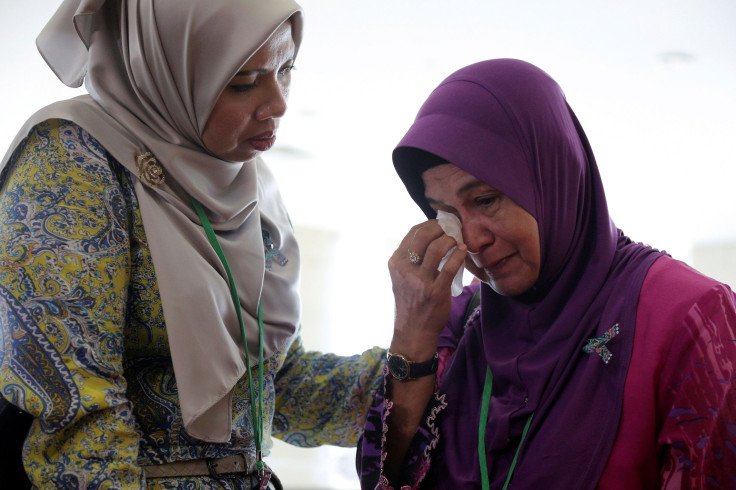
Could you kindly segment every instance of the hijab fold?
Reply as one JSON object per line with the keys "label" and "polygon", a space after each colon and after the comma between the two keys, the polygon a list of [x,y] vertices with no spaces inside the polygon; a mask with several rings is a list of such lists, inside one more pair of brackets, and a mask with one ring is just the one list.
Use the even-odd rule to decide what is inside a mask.
{"label": "hijab fold", "polygon": [[[428,167],[427,161],[452,163],[511,198],[535,218],[539,228],[541,256],[540,276],[531,290],[517,297],[503,297],[486,284],[481,285],[481,320],[466,332],[442,378],[441,391],[447,395],[448,409],[442,421],[440,446],[446,467],[435,475],[442,488],[475,488],[480,478],[477,445],[478,423],[487,423],[485,444],[492,489],[502,487],[528,416],[535,415],[513,477],[517,488],[595,489],[610,454],[621,413],[625,379],[633,346],[637,299],[649,266],[662,254],[630,240],[611,221],[595,158],[583,130],[558,85],[544,71],[520,60],[498,59],[470,65],[449,76],[432,92],[393,154],[395,167],[412,197],[431,219],[435,215],[425,198],[421,174]],[[599,337],[618,323],[621,332],[607,344],[614,357],[607,364],[597,355],[582,352],[588,339]],[[486,366],[493,372],[493,391],[487,421],[479,420]],[[474,468],[472,475],[462,469]]]}
{"label": "hijab fold", "polygon": [[[292,0],[220,0],[216,2],[123,0],[65,0],[36,40],[39,51],[62,83],[77,88],[84,80],[89,95],[55,103],[39,111],[26,122],[3,160],[2,167],[35,125],[52,117],[72,121],[94,136],[136,179],[134,185],[154,265],[162,303],[185,429],[192,437],[209,442],[227,442],[231,436],[231,391],[246,371],[244,345],[222,264],[210,245],[190,201],[190,196],[201,202],[216,232],[232,271],[241,302],[251,363],[258,363],[258,303],[263,307],[265,358],[286,347],[300,322],[299,281],[299,252],[289,219],[273,176],[260,157],[244,162],[223,161],[206,151],[201,136],[215,102],[232,77],[284,22],[290,21],[296,49],[301,45],[302,9]],[[136,157],[150,151],[166,177],[163,185],[155,186],[139,176]],[[264,230],[289,261],[265,271]]]}

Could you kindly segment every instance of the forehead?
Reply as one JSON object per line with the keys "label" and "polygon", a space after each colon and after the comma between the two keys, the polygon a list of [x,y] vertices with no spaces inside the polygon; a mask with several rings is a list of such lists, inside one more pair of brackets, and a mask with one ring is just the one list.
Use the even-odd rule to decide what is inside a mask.
{"label": "forehead", "polygon": [[281,25],[248,61],[244,64],[244,68],[260,68],[260,65],[268,64],[270,62],[278,63],[287,59],[294,55],[295,45],[292,34],[291,21],[286,21]]}
{"label": "forehead", "polygon": [[422,177],[424,185],[426,198],[430,200],[435,200],[449,196],[457,196],[469,190],[477,188],[481,186],[487,189],[492,187],[478,179],[469,173],[453,164],[448,163],[435,166],[423,172]]}

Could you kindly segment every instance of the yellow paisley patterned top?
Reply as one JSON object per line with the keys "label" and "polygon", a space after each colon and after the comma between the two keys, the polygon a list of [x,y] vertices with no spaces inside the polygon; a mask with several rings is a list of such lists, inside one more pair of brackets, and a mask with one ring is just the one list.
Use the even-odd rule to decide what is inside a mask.
{"label": "yellow paisley patterned top", "polygon": [[[212,479],[208,477],[146,480],[140,466],[187,459],[210,458],[254,451],[246,375],[236,387],[233,402],[233,433],[229,444],[210,444],[191,439],[183,429],[167,336],[157,284],[131,176],[83,129],[69,121],[51,120],[36,126],[16,152],[0,179],[0,389],[1,395],[36,417],[23,450],[26,470],[35,486],[42,488],[203,488],[252,488],[248,478]],[[264,435],[272,434],[292,444],[305,447],[326,444],[354,446],[362,430],[365,414],[380,380],[384,350],[376,348],[350,358],[304,351],[298,335],[287,349],[266,360],[264,386]],[[264,454],[271,447],[270,437],[264,437]]]}

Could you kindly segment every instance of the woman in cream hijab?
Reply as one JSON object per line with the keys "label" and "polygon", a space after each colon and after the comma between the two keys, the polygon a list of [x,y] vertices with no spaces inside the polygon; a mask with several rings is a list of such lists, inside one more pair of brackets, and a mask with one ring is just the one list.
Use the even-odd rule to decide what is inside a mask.
{"label": "woman in cream hijab", "polygon": [[294,60],[301,42],[302,12],[293,0],[220,0],[213,2],[190,0],[65,0],[37,40],[39,50],[56,75],[68,86],[86,85],[88,95],[50,105],[29,118],[2,161],[0,220],[0,394],[35,418],[23,451],[25,471],[37,487],[257,488],[268,484],[270,471],[261,458],[269,452],[271,433],[297,445],[355,445],[369,401],[366,397],[379,380],[382,352],[376,349],[348,358],[304,352],[300,341],[299,252],[276,182],[259,155],[272,146],[286,102]]}

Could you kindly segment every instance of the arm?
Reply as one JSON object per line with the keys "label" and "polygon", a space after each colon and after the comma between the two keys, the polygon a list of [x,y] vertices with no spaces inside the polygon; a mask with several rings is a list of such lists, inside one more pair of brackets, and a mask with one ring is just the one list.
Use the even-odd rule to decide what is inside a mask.
{"label": "arm", "polygon": [[60,127],[70,133],[81,132],[78,127],[53,121],[37,126],[15,158],[4,182],[0,202],[0,326],[6,349],[0,354],[0,389],[5,397],[35,417],[24,450],[24,463],[32,483],[39,488],[65,488],[143,488],[143,475],[137,465],[138,438],[130,404],[126,397],[122,362],[126,291],[129,278],[128,240],[125,219],[118,214],[125,207],[116,182],[104,157],[104,150],[86,135],[60,140]]}
{"label": "arm", "polygon": [[[375,396],[366,419],[365,431],[358,445],[358,452],[356,460],[358,472],[363,489],[388,489],[393,488],[383,473],[383,462],[388,450],[385,444],[384,437],[388,432],[387,420],[392,413],[393,403],[386,395],[390,376],[384,368],[385,381]],[[432,450],[439,441],[440,436],[437,426],[437,422],[447,405],[443,397],[438,393],[439,386],[435,386],[434,395],[430,397],[415,433],[411,438],[394,482],[400,481],[404,488],[417,488],[426,478],[431,465]],[[480,316],[473,313],[478,304],[476,295],[479,284],[464,287],[464,291],[452,300],[452,310],[448,324],[441,334],[438,347],[439,367],[436,376],[439,385],[446,367],[449,363],[461,338],[464,334],[468,322],[479,321]]]}
{"label": "arm", "polygon": [[289,348],[284,364],[275,379],[276,405],[272,431],[275,436],[295,446],[310,447],[327,444],[354,448],[362,431],[366,413],[374,392],[378,389],[385,357],[385,349],[374,348],[359,355],[345,356],[305,351],[299,336]]}
{"label": "arm", "polygon": [[[445,234],[434,219],[412,228],[388,262],[396,304],[394,331],[390,352],[400,354],[417,363],[431,359],[437,351],[439,337],[447,323],[450,314],[451,302],[450,288],[453,278],[464,262],[465,246],[457,247],[441,272],[436,271],[440,261],[457,243]],[[395,483],[402,470],[410,445],[423,419],[435,392],[436,376],[430,375],[418,379],[399,381],[387,376],[386,390],[388,403],[386,419],[385,446],[383,452],[382,474],[387,482]],[[408,258],[409,248],[423,258],[420,264],[411,263]]]}
{"label": "arm", "polygon": [[688,313],[679,335],[674,337],[661,376],[661,382],[658,392],[658,410],[663,422],[657,441],[660,453],[662,489],[728,488],[736,483],[736,298],[725,286],[719,285],[698,300]]}

